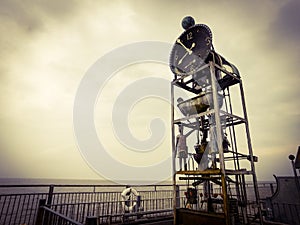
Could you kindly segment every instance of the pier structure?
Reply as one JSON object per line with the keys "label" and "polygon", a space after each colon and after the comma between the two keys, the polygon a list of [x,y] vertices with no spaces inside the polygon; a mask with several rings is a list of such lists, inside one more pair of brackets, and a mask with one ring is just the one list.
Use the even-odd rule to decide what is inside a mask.
{"label": "pier structure", "polygon": [[[204,223],[219,224],[262,224],[262,219],[257,180],[255,170],[255,163],[258,159],[253,153],[242,79],[237,68],[214,50],[212,43],[212,33],[206,25],[193,23],[189,26],[185,26],[185,30],[175,43],[170,58],[170,67],[175,76],[171,84],[171,98],[172,108],[171,113],[174,197],[173,198],[174,224],[200,224]],[[178,184],[186,184],[186,189],[183,207],[178,196]],[[246,183],[253,183],[253,189],[246,188]]]}

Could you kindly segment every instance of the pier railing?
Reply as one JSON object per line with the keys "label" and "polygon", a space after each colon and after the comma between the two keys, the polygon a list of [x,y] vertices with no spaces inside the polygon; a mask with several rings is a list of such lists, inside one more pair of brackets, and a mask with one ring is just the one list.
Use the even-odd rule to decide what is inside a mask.
{"label": "pier railing", "polygon": [[[122,203],[121,192],[125,189],[125,185],[0,185],[0,225],[18,225],[22,224],[31,225],[35,225],[35,221],[37,217],[40,199],[46,199],[46,208],[57,213],[56,217],[63,215],[71,219],[80,223],[85,223],[86,218],[96,216],[104,223],[110,220],[121,220],[128,217],[127,213],[122,211]],[[141,196],[140,209],[138,212],[130,212],[137,216],[152,217],[159,215],[168,215],[172,214],[172,207],[173,185],[143,185],[134,187],[138,191]],[[259,189],[263,198],[272,195],[276,187],[276,183],[259,184]],[[180,207],[184,207],[186,186],[182,187],[179,185],[178,192]],[[218,193],[218,186],[212,187],[214,193]],[[248,188],[253,188],[250,184]]]}
{"label": "pier railing", "polygon": [[[63,215],[74,218],[78,221],[84,222],[86,216],[91,216],[96,215],[103,218],[108,216],[116,212],[123,214],[120,211],[120,204],[122,203],[121,192],[125,189],[125,185],[0,185],[0,225],[18,225],[23,224],[30,225],[34,225],[36,219],[39,206],[39,202],[42,198],[46,200],[46,206],[50,209]],[[154,210],[171,208],[172,201],[171,201],[173,190],[172,185],[143,185],[134,187],[137,189],[142,198],[142,207],[149,212]]]}
{"label": "pier railing", "polygon": [[25,194],[8,194],[0,195],[0,225],[17,225],[24,224],[29,225],[33,224],[37,214],[38,205],[40,199],[46,199],[49,193],[27,193]]}
{"label": "pier railing", "polygon": [[[78,203],[70,204],[64,204],[52,205],[51,208],[53,211],[58,212],[73,220],[81,223],[85,223],[88,218],[96,218],[99,224],[121,223],[127,220],[134,220],[138,218],[142,218],[146,219],[160,217],[164,217],[169,216],[173,214],[172,203],[172,198],[165,198],[167,199],[146,200],[141,200],[139,209],[136,209],[130,212],[123,210],[122,206],[122,202],[117,201],[109,202]],[[152,205],[151,207],[147,207],[147,205]]]}
{"label": "pier railing", "polygon": [[283,223],[287,224],[298,225],[300,224],[300,204],[279,203],[278,203],[274,203],[268,206],[272,207],[270,208],[266,208],[266,218],[269,220]]}
{"label": "pier railing", "polygon": [[35,222],[35,225],[83,225],[83,224],[76,221],[56,211],[49,208],[45,205],[46,203],[46,199],[42,199],[39,201],[39,205]]}

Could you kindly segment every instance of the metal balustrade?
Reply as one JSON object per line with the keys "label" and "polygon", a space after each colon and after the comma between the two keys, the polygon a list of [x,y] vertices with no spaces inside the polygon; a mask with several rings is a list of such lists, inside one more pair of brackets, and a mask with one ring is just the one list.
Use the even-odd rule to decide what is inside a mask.
{"label": "metal balustrade", "polygon": [[[39,202],[42,198],[46,200],[46,206],[50,209],[75,221],[84,223],[87,216],[96,216],[102,224],[109,220],[114,221],[121,220],[127,217],[129,213],[122,211],[122,202],[121,193],[125,186],[121,185],[0,185],[0,225],[18,225],[22,224],[31,225],[35,225],[35,221],[37,217],[38,207]],[[173,185],[143,185],[134,187],[139,193],[141,197],[140,210],[136,212],[130,212],[138,214],[138,218],[142,216],[147,217],[161,215],[161,216],[170,215],[172,206]],[[267,194],[261,194],[261,196],[270,196],[274,191],[274,183],[259,184],[259,190]],[[186,185],[179,185],[178,190],[179,207],[185,207],[186,197],[185,199]],[[212,188],[213,193],[219,193],[217,185]],[[199,206],[202,199],[199,195]],[[199,188],[198,193],[204,192]],[[253,188],[250,184],[247,188]]]}

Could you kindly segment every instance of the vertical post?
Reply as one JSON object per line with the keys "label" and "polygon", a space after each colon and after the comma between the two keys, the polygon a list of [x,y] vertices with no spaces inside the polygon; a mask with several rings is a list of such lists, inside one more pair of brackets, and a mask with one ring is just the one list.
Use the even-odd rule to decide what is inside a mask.
{"label": "vertical post", "polygon": [[177,201],[176,194],[176,173],[175,154],[175,140],[174,121],[174,85],[172,81],[171,84],[171,126],[172,144],[172,166],[173,184],[173,213],[174,219],[173,221],[174,225],[176,225],[176,205]]}
{"label": "vertical post", "polygon": [[107,221],[108,225],[110,225],[112,222],[112,215],[108,215],[108,217]]}
{"label": "vertical post", "polygon": [[177,187],[176,182],[176,173],[174,173],[173,176],[173,219],[174,217],[173,224],[175,225],[177,224],[177,220],[176,209],[177,209],[176,204],[176,185]]}
{"label": "vertical post", "polygon": [[86,219],[86,223],[84,224],[89,225],[97,225],[97,217],[95,216],[87,216]]}
{"label": "vertical post", "polygon": [[175,174],[176,172],[175,153],[176,153],[175,144],[175,138],[174,121],[174,85],[172,81],[171,83],[171,127],[172,143],[172,173]]}
{"label": "vertical post", "polygon": [[220,108],[218,98],[217,82],[215,76],[215,70],[214,63],[210,61],[211,84],[212,85],[213,105],[214,111],[215,127],[216,125],[217,147],[219,152],[220,162],[221,171],[224,175],[225,173],[225,169],[224,158],[222,142],[223,142],[221,126],[220,112]]}
{"label": "vertical post", "polygon": [[180,190],[179,185],[176,185],[176,207],[180,207]]}
{"label": "vertical post", "polygon": [[274,195],[274,188],[272,183],[270,183],[271,194]]}
{"label": "vertical post", "polygon": [[211,60],[209,63],[210,67],[211,79],[212,90],[213,100],[213,102],[215,121],[216,126],[217,142],[217,147],[218,147],[220,163],[221,175],[222,190],[224,197],[223,199],[224,203],[224,211],[226,223],[226,225],[229,225],[230,223],[229,207],[227,191],[226,176],[225,166],[223,150],[222,141],[223,143],[222,136],[221,124],[220,113],[220,109],[218,100],[218,96],[217,83],[215,75],[215,69],[214,64]]}
{"label": "vertical post", "polygon": [[[140,212],[141,202],[141,197],[142,196],[138,195],[136,200],[137,202],[135,209],[135,212]],[[140,219],[141,217],[141,215],[139,214],[137,214],[137,218]]]}
{"label": "vertical post", "polygon": [[294,173],[296,186],[298,193],[299,197],[300,195],[300,185],[296,169],[294,160],[295,158],[295,156],[293,155],[289,155],[289,159],[291,160],[292,168],[292,169]]}
{"label": "vertical post", "polygon": [[[247,196],[247,188],[246,186],[245,175],[243,174],[239,176],[241,176],[241,181],[242,181],[241,185],[242,191],[242,201],[247,204],[248,201]],[[244,223],[247,224],[248,224],[249,220],[248,222],[248,215],[247,217],[248,213],[247,210],[248,210],[246,206],[243,211],[243,215]]]}
{"label": "vertical post", "polygon": [[158,208],[158,202],[157,191],[154,192],[155,196],[155,210],[159,209]]}
{"label": "vertical post", "polygon": [[263,220],[261,212],[261,208],[259,200],[260,199],[259,195],[257,178],[256,176],[254,162],[253,156],[253,152],[250,134],[250,130],[249,128],[247,112],[246,107],[244,92],[242,82],[242,80],[240,80],[240,87],[241,99],[242,103],[243,111],[245,122],[245,127],[246,131],[248,148],[250,157],[251,169],[253,180],[254,188],[256,199],[256,204],[257,204],[260,221],[260,224],[264,223],[263,222]]}
{"label": "vertical post", "polygon": [[52,183],[49,187],[48,197],[47,200],[47,204],[48,206],[52,204],[53,194],[54,190],[54,186]]}
{"label": "vertical post", "polygon": [[141,204],[141,196],[139,195],[135,198],[138,198],[136,200],[137,202],[135,211],[138,212],[140,208]]}
{"label": "vertical post", "polygon": [[[52,203],[53,198],[54,186],[52,183],[49,187],[49,189],[47,201],[46,205],[50,207]],[[45,220],[48,224],[51,223],[51,219],[52,219],[50,215],[49,217],[49,213],[50,212],[46,211],[44,217],[44,222]]]}
{"label": "vertical post", "polygon": [[295,169],[298,169],[298,173],[300,174],[300,146],[298,146],[298,150],[296,155],[295,164]]}
{"label": "vertical post", "polygon": [[37,216],[36,218],[35,225],[42,225],[43,223],[44,214],[44,210],[43,205],[44,207],[46,203],[46,199],[41,199],[39,200],[38,209]]}

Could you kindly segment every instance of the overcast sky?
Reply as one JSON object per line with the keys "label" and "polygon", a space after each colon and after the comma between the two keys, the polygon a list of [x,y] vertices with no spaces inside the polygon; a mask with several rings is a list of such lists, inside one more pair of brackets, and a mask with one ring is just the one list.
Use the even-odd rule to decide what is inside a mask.
{"label": "overcast sky", "polygon": [[[253,148],[260,161],[256,164],[258,180],[273,180],[272,175],[292,175],[288,154],[296,154],[300,138],[299,96],[300,34],[300,0],[274,0],[180,1],[169,0],[139,1],[81,1],[77,0],[69,1],[0,0],[0,88],[1,92],[0,101],[0,177],[100,179],[100,177],[87,163],[79,151],[73,129],[73,106],[78,86],[87,71],[93,63],[106,53],[123,45],[143,41],[160,41],[171,43],[182,33],[181,20],[185,15],[192,15],[198,23],[208,24],[213,33],[213,43],[216,51],[238,67],[244,83]],[[137,80],[137,74],[146,77],[156,76],[171,80],[172,75],[167,66],[147,64],[125,69],[117,74],[119,78],[106,86],[106,96],[114,96],[120,89],[120,79],[125,86]],[[129,125],[136,138],[147,138],[148,117],[153,115],[168,119],[169,105],[163,102],[155,102],[153,108],[161,109],[162,115],[154,110],[149,110],[149,116],[140,117],[140,113],[145,109],[143,104],[153,104],[147,100],[133,109]],[[146,163],[155,164],[152,158],[167,157],[171,152],[167,133],[161,147],[166,151],[152,152]],[[109,110],[95,107],[96,116],[110,114]],[[107,144],[112,150],[121,147],[117,139]],[[116,97],[112,97],[102,104],[112,105]],[[95,126],[101,129],[105,124],[100,122]],[[127,160],[122,156],[126,163],[134,163]],[[106,133],[112,137],[114,132]],[[132,151],[129,158],[134,159]],[[143,163],[137,159],[138,166]]]}

